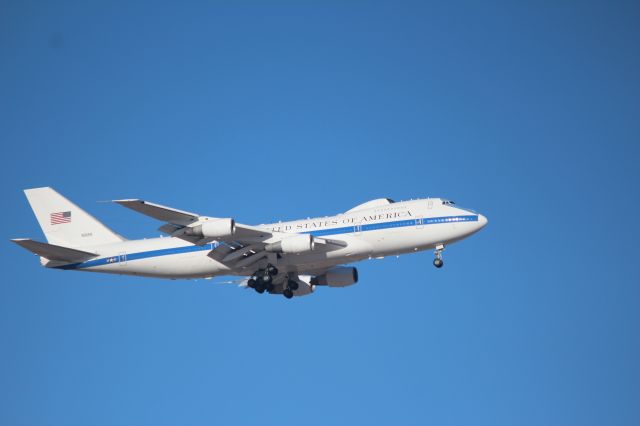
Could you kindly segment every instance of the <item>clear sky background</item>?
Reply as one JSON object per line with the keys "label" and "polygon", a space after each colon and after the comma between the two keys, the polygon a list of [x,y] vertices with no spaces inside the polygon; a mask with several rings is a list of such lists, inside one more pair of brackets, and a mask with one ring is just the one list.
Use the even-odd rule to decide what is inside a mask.
{"label": "clear sky background", "polygon": [[[640,7],[637,2],[230,2],[174,3],[1,1],[0,6],[0,116],[2,223],[0,306],[0,425],[249,425],[379,425],[640,425],[640,336],[638,248],[640,100]],[[208,281],[174,281],[45,270],[34,257],[7,240],[17,237],[43,238],[21,189],[51,185],[129,239],[156,236],[160,223],[99,199],[142,198],[191,211],[253,223],[338,213],[372,198],[445,197],[485,214],[491,222],[481,233],[445,251],[445,268],[434,269],[431,252],[359,263],[361,282],[346,289],[319,289],[313,296],[289,300]]]}

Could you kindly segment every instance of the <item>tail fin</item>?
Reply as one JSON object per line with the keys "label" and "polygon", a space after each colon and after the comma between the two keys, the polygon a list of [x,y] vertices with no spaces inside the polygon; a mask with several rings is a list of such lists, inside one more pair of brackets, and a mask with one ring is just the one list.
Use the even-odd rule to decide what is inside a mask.
{"label": "tail fin", "polygon": [[24,191],[34,213],[49,243],[67,247],[78,247],[91,246],[124,241],[122,237],[115,233],[93,217],[50,187],[28,189]]}

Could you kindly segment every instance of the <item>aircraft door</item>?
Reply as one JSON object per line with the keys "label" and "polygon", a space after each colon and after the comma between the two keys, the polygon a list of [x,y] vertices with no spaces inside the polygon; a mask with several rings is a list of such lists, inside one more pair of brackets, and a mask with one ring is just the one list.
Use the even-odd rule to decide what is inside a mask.
{"label": "aircraft door", "polygon": [[362,230],[362,220],[360,220],[360,221],[354,224],[354,231],[353,231],[355,236],[359,236],[361,234]]}

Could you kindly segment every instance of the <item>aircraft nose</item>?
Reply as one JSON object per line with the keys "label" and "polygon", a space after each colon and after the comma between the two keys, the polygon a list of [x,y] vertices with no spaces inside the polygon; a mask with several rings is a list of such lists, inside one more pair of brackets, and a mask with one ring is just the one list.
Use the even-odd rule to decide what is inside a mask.
{"label": "aircraft nose", "polygon": [[488,221],[488,219],[483,215],[479,214],[478,217],[478,223],[481,229],[487,225]]}

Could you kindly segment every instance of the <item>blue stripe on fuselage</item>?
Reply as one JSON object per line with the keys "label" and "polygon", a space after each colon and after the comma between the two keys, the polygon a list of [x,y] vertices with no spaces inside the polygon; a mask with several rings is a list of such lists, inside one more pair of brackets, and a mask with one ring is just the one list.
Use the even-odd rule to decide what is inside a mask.
{"label": "blue stripe on fuselage", "polygon": [[[451,216],[428,218],[409,219],[405,220],[348,226],[344,227],[300,232],[300,234],[309,234],[318,237],[362,232],[385,229],[437,224],[459,222],[478,222],[478,215],[463,215],[461,216]],[[91,260],[85,262],[59,266],[53,268],[60,269],[80,269],[117,263],[123,261],[127,262],[141,259],[193,252],[202,251],[211,251],[220,245],[220,243],[215,242],[199,246],[196,245],[162,249],[133,253],[127,253],[125,257],[121,259],[121,256],[111,256],[103,258]]]}
{"label": "blue stripe on fuselage", "polygon": [[78,269],[105,265],[142,259],[156,257],[200,251],[210,251],[217,247],[220,243],[211,243],[200,246],[196,245],[163,249],[133,253],[127,253],[126,255],[114,256],[91,260],[85,262],[66,265],[55,267],[57,269]]}
{"label": "blue stripe on fuselage", "polygon": [[465,215],[463,216],[452,216],[428,218],[423,218],[386,222],[350,226],[344,227],[301,232],[303,234],[310,234],[317,237],[342,234],[394,228],[435,224],[457,222],[461,222],[478,221],[478,215]]}

